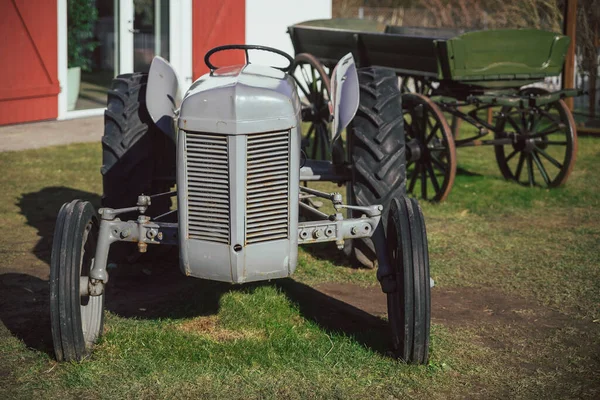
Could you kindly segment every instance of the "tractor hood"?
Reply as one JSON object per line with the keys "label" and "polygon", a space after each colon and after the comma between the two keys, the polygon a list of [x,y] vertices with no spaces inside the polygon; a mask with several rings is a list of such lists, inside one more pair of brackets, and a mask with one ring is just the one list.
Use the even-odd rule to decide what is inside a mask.
{"label": "tractor hood", "polygon": [[284,72],[270,67],[250,64],[246,65],[221,68],[203,76],[193,83],[184,98],[180,109],[178,125],[181,130],[189,131],[234,134],[287,130],[298,125],[301,109],[293,78]]}

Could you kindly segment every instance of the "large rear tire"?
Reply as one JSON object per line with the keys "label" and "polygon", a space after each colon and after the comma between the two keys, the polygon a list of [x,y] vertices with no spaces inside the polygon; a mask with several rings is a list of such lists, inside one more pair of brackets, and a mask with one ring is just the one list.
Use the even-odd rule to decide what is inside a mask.
{"label": "large rear tire", "polygon": [[[353,166],[352,178],[347,187],[348,204],[363,206],[381,204],[384,208],[384,221],[393,198],[399,198],[406,193],[405,176],[405,144],[401,98],[397,77],[393,71],[381,68],[367,68],[358,70],[360,89],[360,103],[356,116],[348,128],[348,147],[349,159]],[[377,256],[371,239],[353,239],[350,245],[345,249],[355,266],[373,268],[377,267]],[[351,217],[360,217],[360,213],[352,212]]]}
{"label": "large rear tire", "polygon": [[95,210],[89,202],[75,200],[70,203],[65,203],[59,212],[54,233],[50,270],[50,295],[51,327],[55,356],[58,361],[79,361],[89,356],[94,345],[102,333],[104,318],[104,294],[97,296],[86,295],[86,286],[80,289],[80,285],[87,285],[90,269],[94,261],[99,225]]}
{"label": "large rear tire", "polygon": [[[148,75],[145,73],[123,74],[114,79],[108,92],[107,108],[105,114],[104,135],[102,139],[103,155],[103,164],[101,170],[103,177],[103,188],[102,205],[106,207],[121,208],[134,206],[140,194],[150,195],[169,191],[175,183],[175,164],[176,150],[174,138],[170,138],[154,124],[146,108],[145,100]],[[170,210],[171,201],[169,197],[154,199],[146,214],[155,217]],[[137,217],[133,214],[120,216],[124,220]]]}

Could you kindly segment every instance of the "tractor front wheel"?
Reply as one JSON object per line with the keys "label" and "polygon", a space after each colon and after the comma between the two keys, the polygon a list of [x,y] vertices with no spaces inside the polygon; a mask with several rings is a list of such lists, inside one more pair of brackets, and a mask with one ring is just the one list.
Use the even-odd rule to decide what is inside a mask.
{"label": "tractor front wheel", "polygon": [[99,225],[95,210],[89,202],[76,200],[63,205],[59,212],[55,229],[52,249],[50,271],[50,293],[51,327],[55,356],[58,361],[79,361],[89,356],[94,345],[102,333],[104,316],[104,294],[93,296],[88,293],[89,274],[94,262]]}
{"label": "tractor front wheel", "polygon": [[387,222],[387,244],[389,260],[396,273],[396,291],[387,293],[388,317],[392,334],[392,344],[395,355],[408,363],[419,364],[427,363],[429,351],[430,323],[430,281],[428,247],[424,218],[416,199],[403,196],[392,201]]}

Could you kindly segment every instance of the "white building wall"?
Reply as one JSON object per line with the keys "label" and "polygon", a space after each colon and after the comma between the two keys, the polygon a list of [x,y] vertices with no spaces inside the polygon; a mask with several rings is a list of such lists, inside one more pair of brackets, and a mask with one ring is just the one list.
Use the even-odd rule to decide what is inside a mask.
{"label": "white building wall", "polygon": [[[246,0],[246,44],[264,45],[277,48],[286,52],[294,57],[294,50],[286,27],[296,23],[316,19],[324,19],[331,18],[332,12],[332,0]],[[253,52],[250,60],[254,63],[283,65],[280,56],[262,52]]]}

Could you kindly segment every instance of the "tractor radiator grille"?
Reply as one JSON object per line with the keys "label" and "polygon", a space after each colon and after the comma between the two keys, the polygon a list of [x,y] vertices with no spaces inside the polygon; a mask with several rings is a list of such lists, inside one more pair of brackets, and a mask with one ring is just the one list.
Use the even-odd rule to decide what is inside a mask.
{"label": "tractor radiator grille", "polygon": [[187,168],[189,231],[189,238],[229,244],[230,217],[229,208],[229,185],[227,136],[193,132],[186,132]]}
{"label": "tractor radiator grille", "polygon": [[249,135],[247,141],[247,187],[246,210],[246,243],[251,244],[266,241],[288,238],[289,198],[289,131]]}

